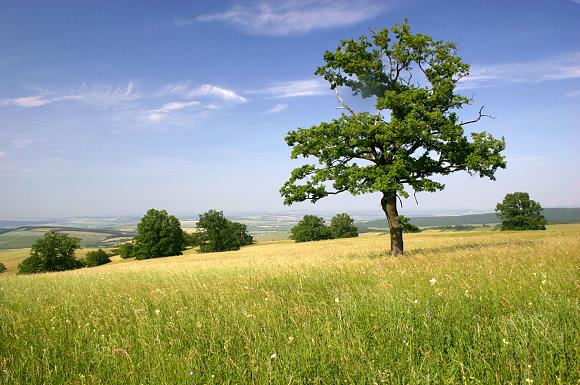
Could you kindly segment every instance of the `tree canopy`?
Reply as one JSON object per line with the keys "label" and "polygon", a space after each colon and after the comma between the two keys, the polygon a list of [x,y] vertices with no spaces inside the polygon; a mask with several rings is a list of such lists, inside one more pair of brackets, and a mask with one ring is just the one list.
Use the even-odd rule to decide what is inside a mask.
{"label": "tree canopy", "polygon": [[83,266],[83,263],[75,258],[75,251],[80,248],[80,239],[66,234],[49,231],[41,238],[34,243],[31,249],[30,256],[21,262],[18,267],[18,274],[29,274],[54,271],[61,271],[79,268]]}
{"label": "tree canopy", "polygon": [[196,226],[199,232],[190,234],[193,244],[199,247],[200,253],[237,250],[242,246],[249,245],[253,243],[253,238],[247,231],[246,225],[236,222],[231,221],[225,218],[222,211],[210,210],[201,215]]}
{"label": "tree canopy", "polygon": [[358,229],[354,224],[354,220],[347,213],[341,213],[334,216],[331,220],[330,226],[329,227],[332,238],[345,238],[358,237]]}
{"label": "tree canopy", "polygon": [[530,198],[528,193],[524,192],[514,192],[506,195],[501,203],[497,203],[495,211],[502,222],[501,226],[501,230],[545,230],[546,220],[542,213],[543,210],[540,204]]}
{"label": "tree canopy", "polygon": [[312,215],[305,215],[299,223],[292,227],[290,238],[298,242],[305,242],[332,239],[332,234],[330,228],[325,223],[324,218]]}
{"label": "tree canopy", "polygon": [[111,261],[109,257],[105,251],[100,248],[97,250],[88,251],[85,257],[85,266],[89,267],[93,267],[97,266],[111,262]]}
{"label": "tree canopy", "polygon": [[135,243],[134,250],[130,253],[138,259],[146,259],[160,257],[180,255],[184,245],[183,232],[180,226],[179,220],[174,216],[169,214],[164,210],[149,209],[137,226],[137,235],[135,238]]}
{"label": "tree canopy", "polygon": [[[324,78],[336,93],[337,100],[346,112],[339,117],[308,128],[299,128],[288,133],[285,140],[292,147],[291,158],[316,158],[317,164],[308,163],[294,169],[280,191],[286,204],[308,200],[315,202],[327,196],[347,192],[356,195],[375,192],[382,193],[381,206],[387,217],[391,235],[391,254],[398,255],[403,253],[402,229],[398,220],[397,197],[408,197],[410,192],[433,192],[441,190],[446,186],[433,177],[460,171],[493,179],[498,168],[506,168],[503,153],[505,142],[483,131],[466,134],[464,126],[478,121],[485,116],[480,109],[477,117],[467,121],[461,121],[456,111],[473,101],[455,92],[458,81],[469,74],[469,67],[457,54],[457,48],[454,43],[435,40],[429,35],[412,33],[407,22],[374,32],[370,37],[363,36],[356,40],[343,40],[335,51],[326,51],[323,65],[316,70],[316,74]],[[356,112],[344,102],[338,92],[341,87],[346,87],[354,94],[366,98],[373,98],[376,111]]]}

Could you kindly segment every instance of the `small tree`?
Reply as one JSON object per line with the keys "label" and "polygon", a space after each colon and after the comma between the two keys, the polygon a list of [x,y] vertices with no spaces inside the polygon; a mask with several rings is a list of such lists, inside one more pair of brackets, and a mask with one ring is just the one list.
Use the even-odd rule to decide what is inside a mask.
{"label": "small tree", "polygon": [[100,248],[99,249],[95,251],[88,251],[85,257],[85,265],[88,267],[93,267],[97,266],[111,262],[111,261],[108,255],[105,251]]}
{"label": "small tree", "polygon": [[199,220],[196,225],[199,231],[191,235],[192,243],[198,247],[201,253],[238,250],[242,246],[249,245],[253,243],[253,238],[247,231],[246,225],[228,220],[224,216],[222,211],[210,210],[205,213],[200,215]]}
{"label": "small tree", "polygon": [[329,227],[332,238],[343,238],[358,237],[358,228],[354,225],[354,221],[347,213],[338,214],[331,219],[331,222]]}
{"label": "small tree", "polygon": [[[307,128],[299,128],[288,133],[285,140],[292,147],[291,158],[303,157],[317,160],[317,164],[306,164],[295,169],[280,191],[286,205],[307,200],[314,202],[327,196],[348,192],[354,195],[376,192],[382,193],[380,203],[389,224],[392,255],[403,255],[403,236],[397,208],[397,196],[407,197],[410,191],[421,192],[434,192],[444,189],[444,185],[433,177],[461,171],[493,179],[498,168],[505,168],[504,150],[505,142],[485,132],[465,132],[465,126],[479,121],[484,115],[481,108],[476,118],[461,122],[457,112],[472,100],[455,92],[457,82],[469,74],[469,65],[463,62],[454,43],[437,40],[428,35],[412,33],[406,22],[392,28],[373,32],[371,37],[342,41],[335,51],[327,51],[324,55],[325,64],[316,70],[316,74],[323,77],[336,93],[337,100],[346,112],[338,118]],[[342,86],[350,89],[352,94],[374,99],[374,112],[356,112],[340,97],[338,91]]]}
{"label": "small tree", "polygon": [[18,267],[18,274],[27,274],[75,269],[83,266],[83,263],[75,258],[75,251],[80,248],[80,240],[63,233],[58,233],[50,231],[41,238],[36,241],[32,246],[30,256],[21,262]]}
{"label": "small tree", "polygon": [[498,203],[495,210],[502,222],[501,226],[501,230],[545,230],[545,226],[547,222],[545,218],[542,214],[543,209],[539,203],[530,199],[529,194],[525,192],[515,192],[506,195],[501,203]]}
{"label": "small tree", "polygon": [[324,218],[312,215],[305,215],[301,221],[291,229],[291,234],[290,238],[298,242],[305,242],[332,239],[331,229],[325,224]]}
{"label": "small tree", "polygon": [[169,256],[180,255],[184,245],[183,233],[178,219],[174,216],[169,214],[164,210],[160,210],[150,209],[141,220],[137,227],[138,231],[135,240],[135,249],[133,253],[137,259],[145,259]]}
{"label": "small tree", "polygon": [[7,271],[7,269],[3,263],[0,263],[0,273],[3,273]]}
{"label": "small tree", "polygon": [[127,242],[122,244],[117,247],[118,254],[119,254],[121,258],[126,259],[130,258],[135,257],[135,247],[133,243],[131,242]]}
{"label": "small tree", "polygon": [[421,229],[415,225],[411,223],[410,224],[410,219],[404,216],[399,216],[398,219],[402,229],[403,233],[416,233],[421,232]]}

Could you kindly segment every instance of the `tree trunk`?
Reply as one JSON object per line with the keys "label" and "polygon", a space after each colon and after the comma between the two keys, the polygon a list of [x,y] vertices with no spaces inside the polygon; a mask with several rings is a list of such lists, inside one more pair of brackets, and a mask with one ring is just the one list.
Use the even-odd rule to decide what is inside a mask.
{"label": "tree trunk", "polygon": [[403,237],[401,225],[398,219],[397,202],[397,197],[395,192],[384,192],[381,201],[381,206],[386,215],[390,233],[391,249],[391,256],[399,256],[403,255]]}

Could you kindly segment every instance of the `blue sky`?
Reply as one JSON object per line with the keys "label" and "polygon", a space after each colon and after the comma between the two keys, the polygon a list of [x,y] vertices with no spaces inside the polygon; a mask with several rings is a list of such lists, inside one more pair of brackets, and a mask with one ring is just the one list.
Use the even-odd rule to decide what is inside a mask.
{"label": "blue sky", "polygon": [[[296,164],[282,138],[291,129],[310,126],[340,115],[333,93],[313,74],[325,50],[333,50],[342,39],[368,34],[371,29],[387,28],[407,17],[414,31],[427,33],[439,39],[456,41],[463,59],[472,65],[471,76],[459,86],[464,94],[475,97],[475,105],[497,117],[470,127],[506,137],[508,169],[499,171],[495,182],[463,174],[442,178],[448,188],[436,194],[419,193],[419,207],[414,201],[405,201],[402,212],[466,209],[490,210],[507,192],[526,191],[546,207],[580,205],[580,2],[571,0],[519,1],[379,1],[361,0],[309,1],[57,1],[3,0],[0,6],[0,218],[131,215],[139,215],[152,206],[176,213],[194,213],[216,208],[228,212],[285,210],[278,190]],[[291,206],[298,209],[348,211],[379,208],[379,196],[372,194],[359,197],[342,196]],[[370,104],[348,97],[354,107],[362,111]],[[477,109],[461,111],[470,118]]]}

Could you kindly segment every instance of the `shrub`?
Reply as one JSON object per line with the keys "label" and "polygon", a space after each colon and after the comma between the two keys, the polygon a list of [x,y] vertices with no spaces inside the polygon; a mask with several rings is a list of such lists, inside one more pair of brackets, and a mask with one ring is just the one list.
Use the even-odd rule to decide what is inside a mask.
{"label": "shrub", "polygon": [[410,224],[410,219],[404,216],[398,216],[398,219],[401,226],[403,232],[406,233],[416,233],[421,232],[421,229],[415,225],[411,223]]}
{"label": "shrub", "polygon": [[85,259],[85,265],[88,267],[93,267],[105,264],[111,262],[111,261],[108,255],[105,251],[100,248],[99,249],[95,251],[91,251],[87,252]]}
{"label": "shrub", "polygon": [[135,248],[133,243],[131,242],[127,242],[122,244],[117,247],[118,254],[119,254],[121,258],[126,259],[130,258],[135,257],[134,252],[135,252]]}
{"label": "shrub", "polygon": [[331,223],[329,227],[332,238],[343,238],[358,237],[358,228],[354,225],[354,221],[347,213],[338,214],[331,219]]}
{"label": "shrub", "polygon": [[290,238],[298,242],[303,242],[323,240],[332,238],[331,232],[328,226],[326,226],[323,218],[312,215],[305,215],[301,221],[291,229],[291,234]]}
{"label": "shrub", "polygon": [[53,271],[61,271],[79,268],[83,266],[83,263],[75,258],[75,252],[80,246],[80,240],[63,233],[58,233],[50,231],[34,243],[31,250],[30,256],[19,264],[19,274],[28,274]]}
{"label": "shrub", "polygon": [[199,251],[203,253],[225,251],[237,250],[242,246],[252,244],[253,238],[247,231],[247,226],[243,224],[231,221],[225,218],[222,211],[210,210],[201,215],[196,225],[199,231],[190,235],[192,244],[199,247]]}
{"label": "shrub", "polygon": [[183,232],[180,226],[179,220],[174,216],[169,214],[164,210],[160,210],[150,209],[141,220],[137,227],[138,231],[135,240],[135,246],[136,250],[132,253],[137,259],[145,259],[168,256],[180,255],[184,245]]}
{"label": "shrub", "polygon": [[0,273],[6,272],[7,270],[7,269],[3,263],[0,263]]}
{"label": "shrub", "polygon": [[501,203],[498,203],[495,210],[502,222],[501,226],[501,230],[545,230],[546,219],[542,214],[543,209],[539,203],[530,199],[529,194],[525,192],[515,192],[506,195]]}

